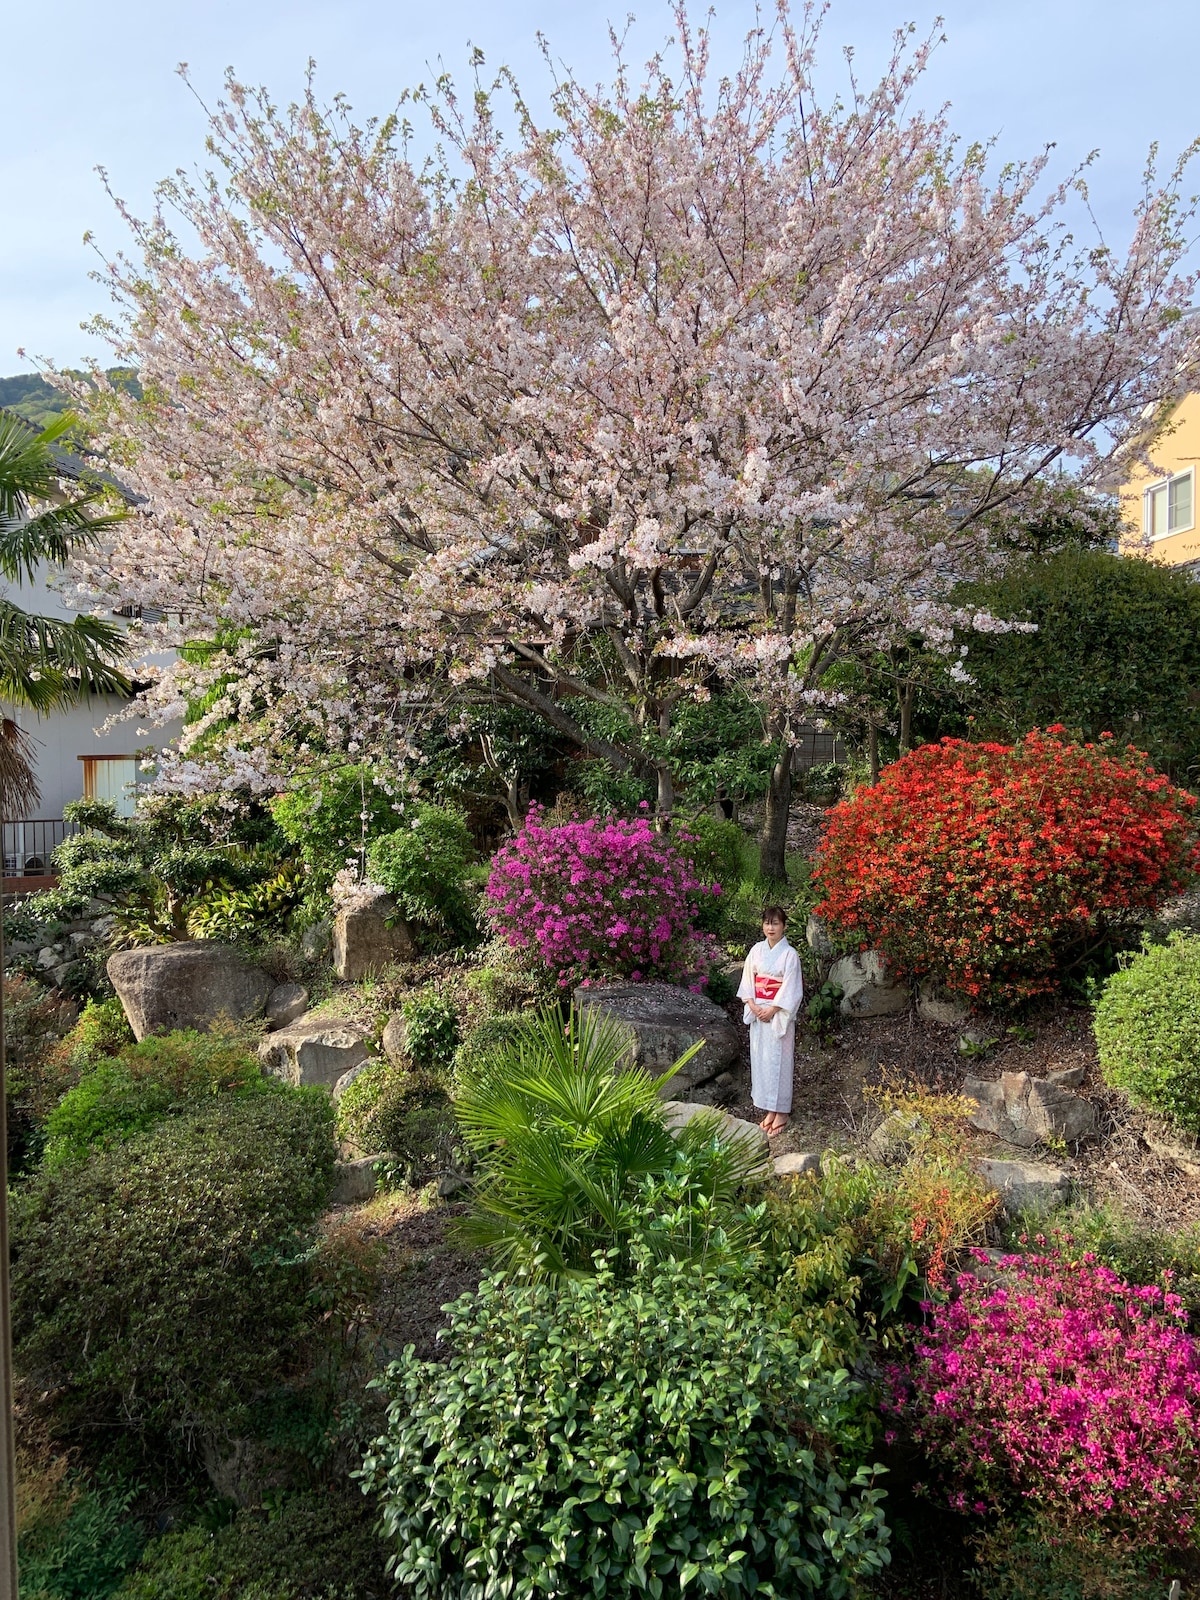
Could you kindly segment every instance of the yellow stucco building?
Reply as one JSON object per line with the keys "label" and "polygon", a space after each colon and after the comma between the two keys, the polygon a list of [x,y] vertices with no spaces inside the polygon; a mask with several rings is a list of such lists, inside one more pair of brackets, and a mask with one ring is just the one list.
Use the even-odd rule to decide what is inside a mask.
{"label": "yellow stucco building", "polygon": [[1130,535],[1124,553],[1144,555],[1167,564],[1181,566],[1200,562],[1200,528],[1197,523],[1197,470],[1200,465],[1200,392],[1191,392],[1164,417],[1149,448],[1153,471],[1136,465],[1120,492],[1121,510]]}

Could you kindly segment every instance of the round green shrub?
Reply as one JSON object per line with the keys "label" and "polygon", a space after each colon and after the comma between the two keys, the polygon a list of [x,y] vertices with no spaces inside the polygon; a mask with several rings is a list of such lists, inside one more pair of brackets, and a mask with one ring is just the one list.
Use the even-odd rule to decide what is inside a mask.
{"label": "round green shrub", "polygon": [[50,1169],[85,1159],[93,1151],[145,1132],[174,1111],[221,1093],[252,1094],[269,1092],[275,1087],[243,1045],[224,1036],[183,1030],[171,1034],[151,1037],[125,1048],[117,1058],[100,1060],[62,1099],[47,1116],[45,1162]]}
{"label": "round green shrub", "polygon": [[404,1070],[383,1059],[361,1072],[341,1097],[338,1108],[338,1135],[364,1154],[389,1154],[408,1182],[418,1185],[431,1181],[451,1163],[459,1142],[457,1123],[446,1085],[439,1077]]}
{"label": "round green shrub", "polygon": [[305,1236],[329,1197],[334,1161],[332,1106],[324,1090],[284,1090],[256,1097],[220,1096],[73,1166],[43,1170],[13,1193],[13,1333],[18,1371],[49,1396],[60,1426],[102,1433],[113,1428],[189,1441],[198,1429],[237,1429],[253,1399],[278,1383],[305,1325],[307,1288]]}
{"label": "round green shrub", "polygon": [[609,1272],[552,1283],[493,1276],[451,1308],[449,1360],[422,1363],[410,1351],[389,1369],[388,1431],[364,1457],[363,1478],[382,1504],[384,1532],[396,1554],[396,1577],[413,1600],[468,1600],[481,1595],[641,1597],[692,1592],[721,1598],[752,1594],[845,1596],[885,1565],[888,1533],[868,1469],[838,1463],[838,1415],[852,1382],[845,1371],[825,1371],[748,1292],[743,1277],[676,1262],[653,1265],[646,1260],[632,1281],[617,1283]]}
{"label": "round green shrub", "polygon": [[428,804],[419,804],[409,822],[369,844],[367,855],[368,874],[392,895],[401,916],[414,927],[426,949],[446,949],[479,942],[479,931],[464,884],[471,852],[471,837],[460,812]]}
{"label": "round green shrub", "polygon": [[1094,1025],[1100,1062],[1107,1083],[1126,1092],[1134,1104],[1163,1117],[1194,1134],[1200,1134],[1200,935],[1177,930],[1162,944],[1148,944],[1108,980],[1095,1010]]}
{"label": "round green shrub", "polygon": [[456,1083],[476,1077],[488,1063],[497,1058],[514,1060],[522,1041],[532,1039],[537,1024],[537,1012],[512,1012],[488,1016],[470,1030],[456,1052],[454,1059],[454,1072]]}
{"label": "round green shrub", "polygon": [[448,1073],[452,1067],[459,1040],[459,1024],[455,1009],[445,997],[431,989],[407,999],[401,1007],[405,1025],[405,1048],[407,1056],[417,1070],[432,1074]]}

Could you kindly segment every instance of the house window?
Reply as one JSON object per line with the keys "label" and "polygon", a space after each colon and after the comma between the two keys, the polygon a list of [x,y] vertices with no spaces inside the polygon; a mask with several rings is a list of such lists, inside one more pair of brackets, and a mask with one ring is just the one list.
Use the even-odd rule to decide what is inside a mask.
{"label": "house window", "polygon": [[1145,531],[1150,538],[1159,538],[1194,528],[1194,467],[1173,475],[1149,487],[1145,493]]}
{"label": "house window", "polygon": [[131,755],[82,756],[78,758],[83,764],[83,790],[85,799],[111,801],[120,816],[132,816],[136,808],[139,763],[136,757]]}

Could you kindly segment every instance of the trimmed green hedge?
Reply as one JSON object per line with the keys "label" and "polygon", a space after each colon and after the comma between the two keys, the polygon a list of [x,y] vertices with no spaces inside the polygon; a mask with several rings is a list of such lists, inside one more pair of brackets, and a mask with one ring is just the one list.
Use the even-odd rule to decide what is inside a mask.
{"label": "trimmed green hedge", "polygon": [[13,1329],[17,1366],[51,1401],[60,1427],[166,1433],[188,1441],[196,1429],[227,1430],[244,1422],[248,1403],[278,1382],[303,1327],[308,1280],[304,1253],[312,1224],[328,1199],[334,1163],[333,1116],[327,1093],[303,1089],[247,1098],[222,1096],[73,1166],[40,1172],[13,1195]]}
{"label": "trimmed green hedge", "polygon": [[1096,1008],[1094,1023],[1100,1062],[1107,1083],[1126,1092],[1136,1105],[1163,1117],[1192,1133],[1200,1134],[1200,935],[1176,930],[1164,944],[1149,944],[1109,979]]}

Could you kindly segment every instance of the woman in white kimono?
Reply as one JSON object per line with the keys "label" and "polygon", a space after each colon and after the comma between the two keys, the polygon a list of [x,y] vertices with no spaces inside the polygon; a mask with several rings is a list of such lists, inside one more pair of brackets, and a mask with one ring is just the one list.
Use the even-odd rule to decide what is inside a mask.
{"label": "woman in white kimono", "polygon": [[745,1001],[744,1020],[750,1027],[752,1099],[755,1106],[766,1113],[760,1124],[770,1137],[780,1132],[787,1124],[792,1105],[796,1019],[803,994],[803,977],[799,955],[786,938],[786,914],[780,906],[767,906],[763,914],[763,940],[752,947],[746,958],[737,997]]}

